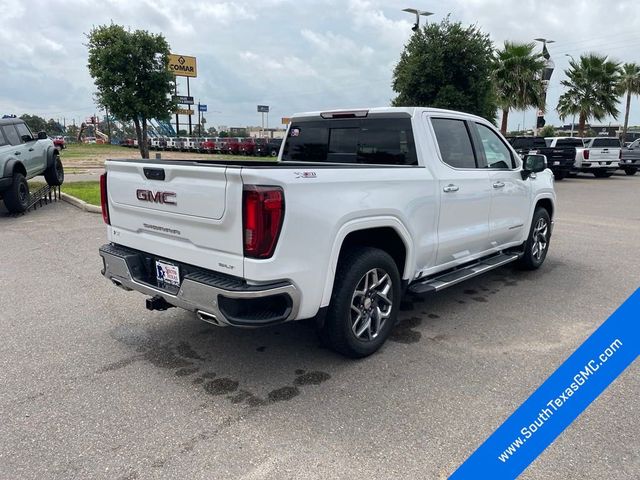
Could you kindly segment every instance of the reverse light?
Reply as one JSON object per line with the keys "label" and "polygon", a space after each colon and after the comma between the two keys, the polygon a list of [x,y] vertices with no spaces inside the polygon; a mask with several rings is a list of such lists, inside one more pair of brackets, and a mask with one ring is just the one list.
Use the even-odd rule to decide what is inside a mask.
{"label": "reverse light", "polygon": [[243,226],[244,256],[263,259],[271,257],[274,251],[284,218],[284,193],[281,187],[273,186],[244,185],[243,194]]}
{"label": "reverse light", "polygon": [[110,225],[110,221],[108,205],[107,188],[107,174],[105,171],[100,177],[100,195],[102,215],[104,222],[108,225]]}

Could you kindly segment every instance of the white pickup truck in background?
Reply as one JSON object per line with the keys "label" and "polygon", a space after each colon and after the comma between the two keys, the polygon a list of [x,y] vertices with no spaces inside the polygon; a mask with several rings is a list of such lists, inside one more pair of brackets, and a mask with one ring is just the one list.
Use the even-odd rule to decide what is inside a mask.
{"label": "white pickup truck in background", "polygon": [[621,143],[619,138],[615,137],[595,137],[591,138],[584,138],[584,148],[576,148],[576,157],[575,170],[578,172],[591,173],[598,178],[604,178],[611,177],[618,168],[622,153]]}
{"label": "white pickup truck in background", "polygon": [[541,155],[531,155],[522,160],[488,120],[458,112],[424,108],[377,108],[365,110],[303,113],[293,116],[277,161],[178,161],[108,160],[101,181],[102,207],[109,243],[100,248],[104,276],[119,287],[148,294],[147,308],[161,310],[176,306],[195,312],[200,319],[218,325],[253,327],[315,317],[323,340],[335,350],[352,357],[367,356],[381,347],[394,325],[402,297],[407,291],[416,294],[432,293],[513,261],[533,270],[544,262],[549,246],[555,208],[553,176]]}

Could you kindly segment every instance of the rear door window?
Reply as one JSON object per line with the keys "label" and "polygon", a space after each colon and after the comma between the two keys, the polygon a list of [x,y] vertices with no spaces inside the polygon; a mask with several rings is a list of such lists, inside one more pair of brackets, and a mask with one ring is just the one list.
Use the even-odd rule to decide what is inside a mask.
{"label": "rear door window", "polygon": [[440,152],[442,161],[453,168],[468,169],[477,168],[477,164],[471,139],[465,121],[456,119],[434,118],[431,120]]}
{"label": "rear door window", "polygon": [[2,130],[8,142],[12,145],[19,145],[22,143],[20,137],[17,132],[14,125],[2,125]]}
{"label": "rear door window", "polygon": [[410,118],[371,118],[369,119],[331,119],[294,122],[290,128],[283,152],[284,161],[395,165],[417,165],[417,160]]}

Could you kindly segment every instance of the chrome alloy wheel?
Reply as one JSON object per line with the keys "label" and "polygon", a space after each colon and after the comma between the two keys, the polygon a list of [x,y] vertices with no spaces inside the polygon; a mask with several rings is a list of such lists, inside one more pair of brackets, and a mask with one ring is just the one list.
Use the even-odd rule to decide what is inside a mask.
{"label": "chrome alloy wheel", "polygon": [[352,297],[351,306],[351,329],[357,340],[370,341],[377,337],[386,321],[390,317],[393,304],[393,285],[390,277],[383,269],[375,268],[368,271],[360,280]]}
{"label": "chrome alloy wheel", "polygon": [[532,255],[536,260],[540,261],[545,252],[548,245],[548,223],[545,218],[539,218],[537,222],[533,232]]}

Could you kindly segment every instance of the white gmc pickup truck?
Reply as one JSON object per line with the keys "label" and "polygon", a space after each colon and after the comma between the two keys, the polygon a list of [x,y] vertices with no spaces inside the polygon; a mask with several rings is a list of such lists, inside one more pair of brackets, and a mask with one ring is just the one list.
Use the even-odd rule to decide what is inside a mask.
{"label": "white gmc pickup truck", "polygon": [[176,306],[195,312],[200,319],[221,326],[253,327],[315,317],[322,339],[332,348],[350,357],[363,357],[379,349],[393,328],[403,294],[432,293],[513,261],[528,269],[538,268],[545,260],[552,231],[555,203],[553,176],[541,154],[520,158],[489,121],[468,114],[428,108],[375,108],[366,110],[303,113],[293,116],[277,161],[178,161],[108,160],[101,181],[102,208],[110,242],[99,249],[104,262],[103,275],[119,287],[148,294],[147,308],[161,310]]}

